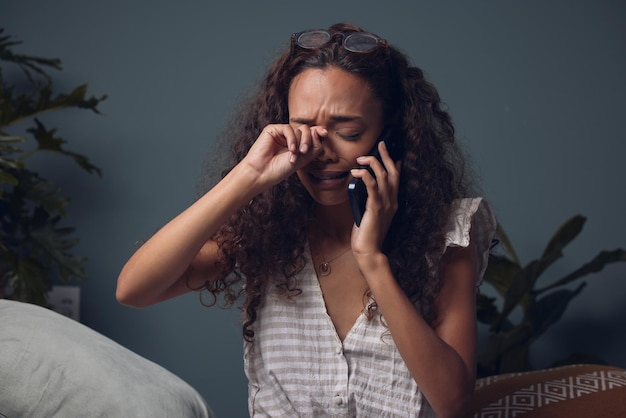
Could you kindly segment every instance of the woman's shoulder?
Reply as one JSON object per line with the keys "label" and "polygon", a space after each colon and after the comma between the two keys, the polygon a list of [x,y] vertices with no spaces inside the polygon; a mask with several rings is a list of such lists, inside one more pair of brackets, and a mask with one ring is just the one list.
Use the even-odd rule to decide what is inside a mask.
{"label": "woman's shoulder", "polygon": [[445,248],[452,247],[467,247],[473,245],[476,249],[481,260],[480,273],[481,277],[486,267],[488,256],[496,230],[496,219],[486,199],[478,197],[456,199],[452,202],[449,219],[444,227]]}
{"label": "woman's shoulder", "polygon": [[450,216],[444,228],[448,242],[463,246],[469,245],[470,239],[470,230],[474,228],[474,232],[479,232],[489,235],[495,233],[496,222],[495,217],[489,206],[488,202],[483,197],[457,198],[451,204]]}

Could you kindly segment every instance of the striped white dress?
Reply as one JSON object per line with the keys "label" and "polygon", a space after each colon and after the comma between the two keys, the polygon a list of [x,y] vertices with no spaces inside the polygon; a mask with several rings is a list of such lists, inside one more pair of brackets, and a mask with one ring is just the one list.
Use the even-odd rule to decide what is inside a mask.
{"label": "striped white dress", "polygon": [[[254,327],[256,334],[254,344],[245,343],[244,350],[245,371],[249,382],[249,409],[251,417],[432,417],[434,413],[414,381],[379,315],[375,315],[370,319],[362,312],[342,343],[327,312],[315,270],[310,261],[297,278],[302,294],[290,299],[278,295],[274,287],[270,286]],[[474,225],[473,235],[483,255],[480,277],[486,267],[489,247],[495,228],[495,220],[486,203],[481,198],[460,200],[455,203],[456,209],[448,225],[446,240],[448,246],[469,246],[470,226]]]}

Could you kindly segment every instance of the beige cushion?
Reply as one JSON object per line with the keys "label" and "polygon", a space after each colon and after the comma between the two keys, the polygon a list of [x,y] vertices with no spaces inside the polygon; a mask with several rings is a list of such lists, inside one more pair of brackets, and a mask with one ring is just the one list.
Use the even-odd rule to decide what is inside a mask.
{"label": "beige cushion", "polygon": [[118,417],[131,418],[178,417],[211,418],[213,414],[203,398],[187,383],[162,367],[125,348],[101,334],[71,319],[39,306],[0,299],[0,417],[23,417],[36,418],[61,417],[66,418],[81,417]]}

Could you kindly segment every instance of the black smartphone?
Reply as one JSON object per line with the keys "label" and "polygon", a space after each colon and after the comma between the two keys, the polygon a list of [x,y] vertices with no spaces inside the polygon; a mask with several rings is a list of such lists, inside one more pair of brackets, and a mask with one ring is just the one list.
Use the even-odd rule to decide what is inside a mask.
{"label": "black smartphone", "polygon": [[[367,197],[367,191],[364,182],[358,178],[353,178],[348,186],[348,195],[356,225],[359,227],[364,213]],[[392,126],[386,126],[380,136],[375,145],[368,155],[375,156],[382,164],[382,161],[378,151],[378,146],[379,142],[384,141],[391,157],[396,162],[400,157],[399,145],[397,139],[394,138],[394,130]],[[367,168],[370,173],[374,176],[373,170],[368,166],[361,166],[361,168]]]}

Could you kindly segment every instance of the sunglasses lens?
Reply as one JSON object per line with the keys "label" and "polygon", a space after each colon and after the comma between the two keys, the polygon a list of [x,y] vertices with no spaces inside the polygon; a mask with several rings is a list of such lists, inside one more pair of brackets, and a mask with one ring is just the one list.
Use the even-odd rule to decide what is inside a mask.
{"label": "sunglasses lens", "polygon": [[300,47],[308,49],[317,48],[322,46],[326,44],[331,39],[331,35],[328,32],[320,30],[315,30],[302,33],[297,37],[296,42]]}
{"label": "sunglasses lens", "polygon": [[360,53],[367,52],[371,51],[377,48],[379,42],[377,38],[373,35],[366,33],[353,33],[346,36],[343,43],[344,47],[348,50],[352,52],[356,52]]}

